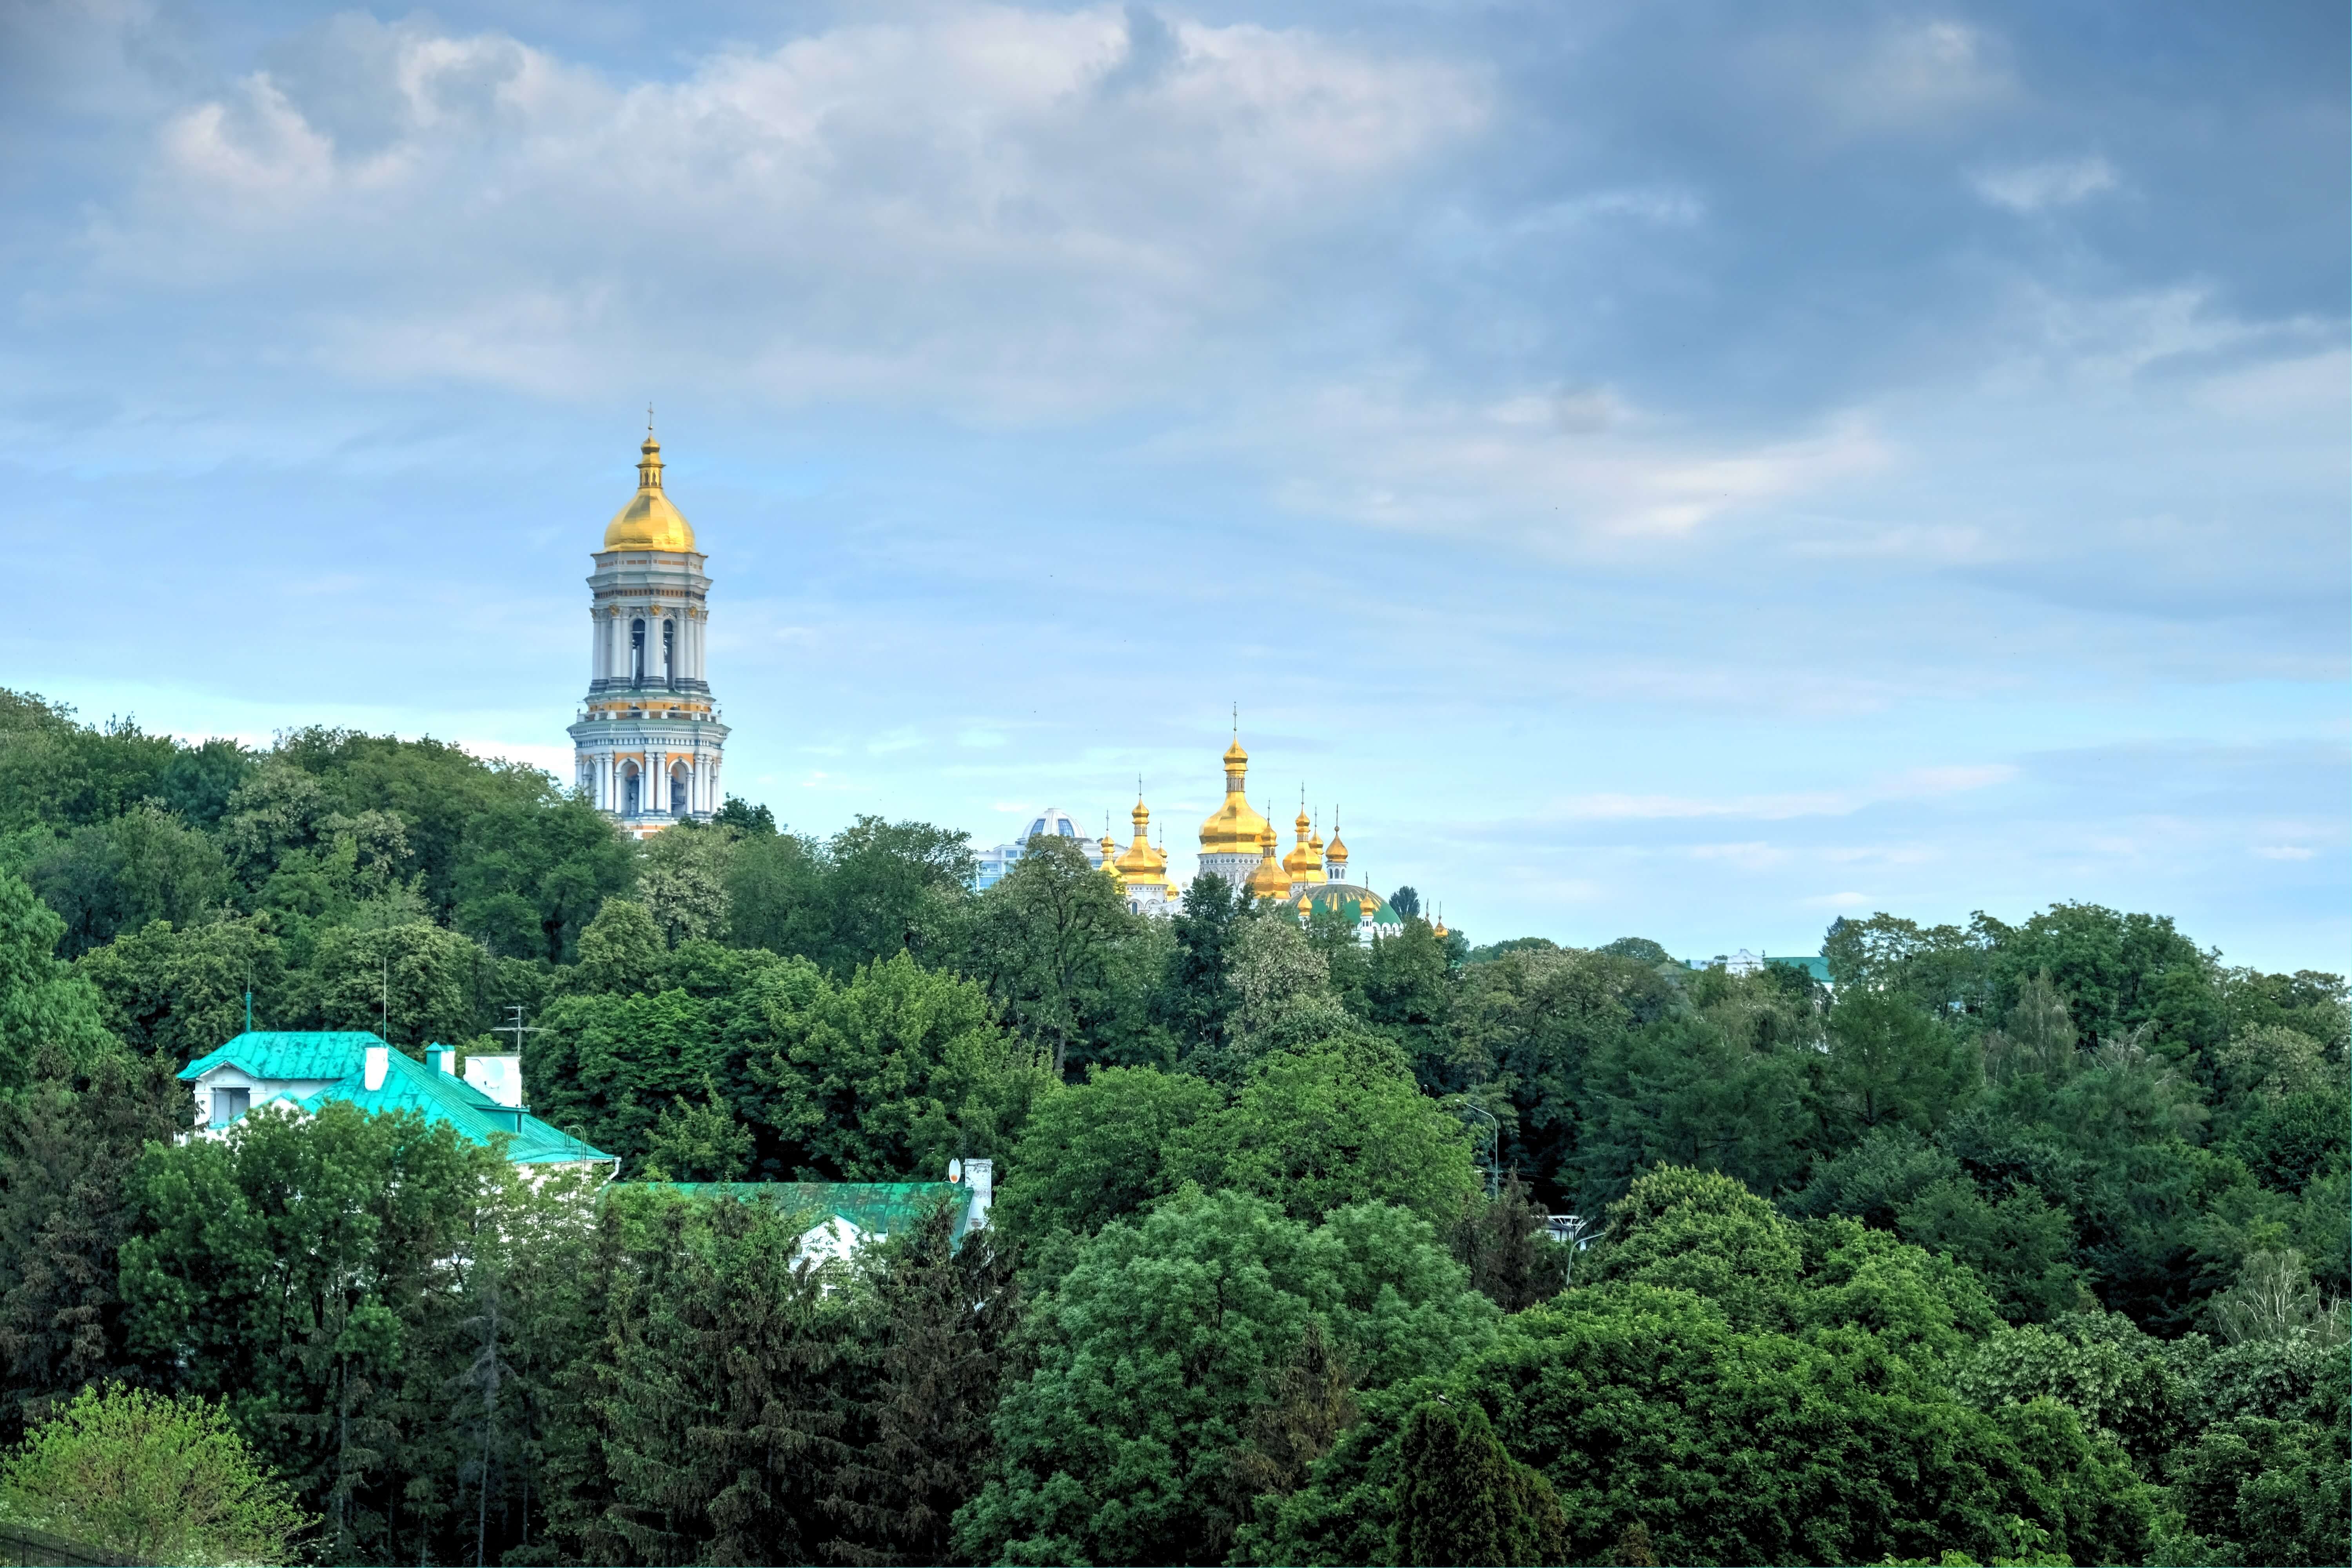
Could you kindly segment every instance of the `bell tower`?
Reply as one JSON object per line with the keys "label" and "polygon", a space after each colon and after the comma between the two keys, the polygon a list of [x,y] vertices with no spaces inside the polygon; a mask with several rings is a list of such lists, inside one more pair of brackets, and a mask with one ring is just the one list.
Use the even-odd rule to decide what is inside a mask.
{"label": "bell tower", "polygon": [[636,837],[646,837],[683,818],[707,823],[721,805],[719,769],[727,728],[720,721],[706,674],[709,578],[691,527],[665,493],[660,447],[649,423],[638,466],[638,490],[609,524],[587,582],[591,590],[591,679],[578,718],[568,731],[574,741],[578,787],[593,804]]}

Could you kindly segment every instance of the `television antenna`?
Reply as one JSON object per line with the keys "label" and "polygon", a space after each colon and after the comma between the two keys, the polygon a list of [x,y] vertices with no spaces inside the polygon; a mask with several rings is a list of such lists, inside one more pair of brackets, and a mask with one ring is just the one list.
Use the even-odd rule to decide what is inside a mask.
{"label": "television antenna", "polygon": [[511,1034],[514,1037],[514,1050],[518,1057],[521,1053],[524,1042],[523,1037],[529,1033],[544,1032],[541,1027],[527,1026],[524,1022],[525,1008],[518,1004],[506,1008],[511,1018],[509,1023],[497,1026],[493,1032]]}

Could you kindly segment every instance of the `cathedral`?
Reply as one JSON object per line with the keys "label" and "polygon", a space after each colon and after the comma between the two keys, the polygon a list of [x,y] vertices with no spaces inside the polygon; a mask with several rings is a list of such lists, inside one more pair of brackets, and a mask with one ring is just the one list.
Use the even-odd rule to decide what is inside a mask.
{"label": "cathedral", "polygon": [[[1260,900],[1275,900],[1294,908],[1304,924],[1320,909],[1356,927],[1360,940],[1402,935],[1404,921],[1375,891],[1348,881],[1349,853],[1335,819],[1334,835],[1327,846],[1303,804],[1293,824],[1296,842],[1288,854],[1278,856],[1279,841],[1274,824],[1252,806],[1245,796],[1248,754],[1236,737],[1222,757],[1224,784],[1223,804],[1201,825],[1198,866],[1201,877],[1219,877]],[[1131,845],[1122,853],[1108,833],[1100,841],[1102,869],[1120,889],[1132,912],[1171,913],[1181,893],[1170,878],[1168,852],[1149,842],[1150,809],[1139,797],[1130,814],[1135,832]]]}
{"label": "cathedral", "polygon": [[660,447],[649,426],[640,455],[637,491],[608,525],[587,582],[591,591],[591,678],[578,719],[568,730],[575,744],[576,781],[590,801],[637,837],[646,837],[683,818],[707,823],[721,805],[719,770],[726,735],[706,674],[709,578],[690,525],[664,492]]}

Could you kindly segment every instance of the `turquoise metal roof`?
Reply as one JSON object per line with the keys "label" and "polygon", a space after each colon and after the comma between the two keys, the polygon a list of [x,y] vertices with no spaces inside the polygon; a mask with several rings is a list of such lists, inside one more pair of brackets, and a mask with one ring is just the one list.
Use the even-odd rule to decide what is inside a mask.
{"label": "turquoise metal roof", "polygon": [[1829,984],[1832,978],[1826,958],[1821,955],[1801,956],[1765,955],[1762,961],[1769,964],[1803,970],[1814,980]]}
{"label": "turquoise metal roof", "polygon": [[362,1032],[251,1031],[235,1037],[180,1071],[179,1079],[192,1082],[217,1068],[232,1066],[259,1080],[333,1080],[296,1103],[311,1112],[331,1100],[373,1112],[412,1111],[430,1121],[449,1124],[475,1142],[487,1144],[501,1135],[508,1140],[507,1157],[516,1163],[615,1163],[614,1158],[521,1110],[500,1105],[455,1074],[442,1072],[394,1048],[387,1048],[387,1069],[382,1088],[372,1091],[365,1087],[366,1048],[385,1044],[376,1035]]}
{"label": "turquoise metal roof", "polygon": [[967,1227],[971,1190],[966,1184],[940,1182],[877,1183],[874,1184],[796,1182],[793,1183],[721,1183],[619,1184],[615,1186],[664,1186],[689,1196],[734,1197],[740,1201],[762,1203],[792,1212],[840,1217],[867,1233],[898,1234],[913,1226],[934,1205],[950,1204],[954,1214],[951,1239],[960,1242]]}

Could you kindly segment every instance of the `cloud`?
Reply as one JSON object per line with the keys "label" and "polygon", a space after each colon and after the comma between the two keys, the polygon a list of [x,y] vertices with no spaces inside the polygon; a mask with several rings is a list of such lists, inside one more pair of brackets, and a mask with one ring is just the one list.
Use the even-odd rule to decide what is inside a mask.
{"label": "cloud", "polygon": [[2287,845],[2255,846],[2251,852],[2261,858],[2286,861],[2302,861],[2313,858],[2316,851],[2305,847]]}
{"label": "cloud", "polygon": [[1969,177],[1970,185],[1984,201],[2019,214],[2032,214],[2054,207],[2071,205],[2092,195],[2116,188],[2118,182],[2114,168],[2104,156],[2091,155],[2069,160],[2050,161],[1973,173]]}
{"label": "cloud", "polygon": [[99,291],[129,287],[310,296],[271,331],[352,376],[412,381],[447,377],[553,396],[644,383],[648,365],[792,401],[927,390],[992,414],[1094,403],[1250,311],[1266,258],[1323,237],[1384,185],[1485,125],[1488,91],[1475,69],[1383,55],[1307,29],[1215,25],[1099,6],[1060,15],[981,5],[843,26],[772,47],[716,52],[675,80],[624,82],[507,37],[340,16],[235,87],[170,118],[134,200],[100,215],[89,232]]}
{"label": "cloud", "polygon": [[2019,771],[2013,765],[1994,763],[1915,768],[1885,779],[1874,787],[1732,796],[1646,795],[1595,794],[1570,797],[1557,805],[1549,815],[1560,820],[1655,820],[1722,817],[1763,820],[1844,816],[1882,802],[1930,799],[1979,790],[2012,780]]}

